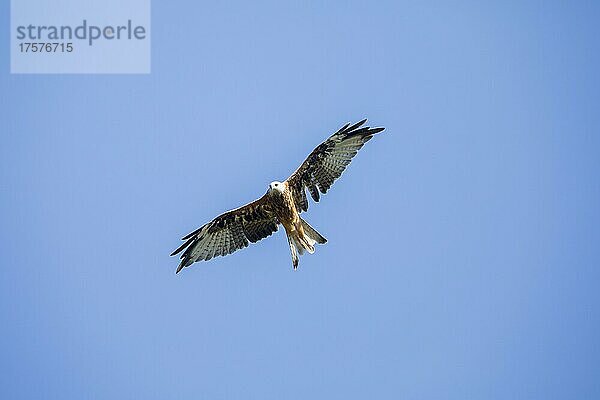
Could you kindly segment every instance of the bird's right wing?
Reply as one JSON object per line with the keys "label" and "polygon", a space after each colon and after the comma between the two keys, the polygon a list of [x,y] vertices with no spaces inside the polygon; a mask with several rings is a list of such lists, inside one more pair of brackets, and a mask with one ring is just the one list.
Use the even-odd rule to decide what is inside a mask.
{"label": "bird's right wing", "polygon": [[318,202],[320,198],[320,193],[326,193],[336,179],[340,177],[353,158],[366,142],[370,140],[374,135],[384,130],[384,127],[371,128],[367,126],[361,126],[367,121],[365,119],[353,125],[346,124],[313,150],[301,165],[287,180],[288,186],[292,192],[298,213],[308,210],[308,200],[305,191],[306,187],[314,201]]}
{"label": "bird's right wing", "polygon": [[230,254],[237,250],[248,246],[249,242],[253,243],[269,236],[278,230],[278,221],[273,213],[266,194],[259,199],[246,205],[223,214],[182,238],[185,242],[170,255],[173,256],[183,251],[180,263],[175,273],[197,261],[209,260],[214,257]]}

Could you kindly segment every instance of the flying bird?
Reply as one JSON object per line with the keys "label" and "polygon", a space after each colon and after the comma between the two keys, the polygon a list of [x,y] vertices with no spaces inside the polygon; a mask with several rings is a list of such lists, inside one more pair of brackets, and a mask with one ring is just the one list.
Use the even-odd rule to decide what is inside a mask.
{"label": "flying bird", "polygon": [[248,204],[220,215],[211,221],[182,238],[185,242],[173,252],[171,257],[183,251],[176,273],[198,261],[206,261],[218,256],[225,256],[267,237],[277,231],[280,224],[284,227],[290,248],[293,268],[297,270],[300,256],[306,251],[311,254],[315,251],[315,244],[323,244],[328,241],[299,215],[308,209],[309,203],[306,193],[306,188],[315,202],[320,202],[320,193],[325,194],[337,178],[339,178],[360,148],[376,134],[384,130],[383,127],[372,128],[364,126],[366,119],[352,125],[346,124],[312,151],[307,158],[291,176],[283,182],[274,181],[270,184],[266,193],[260,198]]}

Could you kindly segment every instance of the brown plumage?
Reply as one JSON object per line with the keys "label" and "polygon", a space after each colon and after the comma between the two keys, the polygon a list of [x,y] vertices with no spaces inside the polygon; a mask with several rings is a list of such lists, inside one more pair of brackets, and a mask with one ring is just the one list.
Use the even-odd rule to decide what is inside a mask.
{"label": "brown plumage", "polygon": [[362,127],[366,119],[351,126],[347,124],[314,149],[298,169],[285,182],[274,182],[270,184],[267,193],[260,198],[246,205],[223,214],[182,238],[185,242],[170,255],[175,255],[183,251],[177,273],[182,269],[198,261],[209,260],[214,257],[226,255],[269,236],[277,230],[279,224],[283,225],[287,235],[294,269],[298,267],[298,254],[302,255],[306,251],[312,254],[316,243],[322,244],[326,243],[326,239],[300,217],[300,213],[309,209],[306,188],[315,202],[320,201],[320,193],[326,193],[333,183],[342,173],[361,147],[377,133],[385,128]]}

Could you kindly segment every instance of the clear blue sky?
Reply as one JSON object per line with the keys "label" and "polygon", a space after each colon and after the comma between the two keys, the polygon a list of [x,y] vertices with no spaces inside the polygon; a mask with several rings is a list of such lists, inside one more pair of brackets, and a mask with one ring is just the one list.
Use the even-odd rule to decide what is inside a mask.
{"label": "clear blue sky", "polygon": [[[148,75],[9,75],[8,28],[0,29],[0,116],[2,139],[0,150],[0,397],[8,399],[187,399],[428,398],[535,399],[600,398],[600,293],[600,180],[599,6],[591,2],[515,2],[442,4],[428,2],[272,4],[251,1],[228,5],[154,1],[152,7],[152,73]],[[317,144],[343,123],[364,118],[387,130],[367,145],[319,205],[312,204],[306,218],[330,240],[293,272],[283,232],[231,256],[196,265],[175,276],[176,259],[167,257],[182,236],[220,213],[263,195],[270,181],[285,179]],[[0,25],[8,27],[8,4],[2,3]]]}

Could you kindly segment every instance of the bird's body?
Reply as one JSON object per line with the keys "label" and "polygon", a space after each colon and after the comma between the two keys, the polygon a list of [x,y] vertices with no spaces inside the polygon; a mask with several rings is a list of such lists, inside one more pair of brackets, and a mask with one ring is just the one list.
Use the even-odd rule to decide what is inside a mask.
{"label": "bird's body", "polygon": [[307,188],[314,201],[319,202],[320,193],[325,193],[344,170],[358,150],[377,133],[385,128],[360,127],[367,121],[363,120],[351,126],[347,124],[316,148],[296,171],[284,182],[272,182],[265,194],[257,200],[237,209],[224,213],[195,231],[183,237],[184,243],[170,255],[175,255],[182,251],[181,262],[176,272],[198,261],[210,259],[214,257],[226,255],[268,236],[277,231],[280,224],[284,227],[288,239],[294,270],[298,265],[298,254],[302,255],[306,251],[312,254],[316,243],[324,244],[327,240],[305,221],[300,217],[300,213],[308,210]]}
{"label": "bird's body", "polygon": [[322,244],[326,243],[326,239],[313,229],[300,217],[295,204],[293,194],[287,182],[273,182],[270,186],[267,194],[270,198],[273,206],[273,211],[280,224],[284,227],[290,247],[294,270],[299,265],[298,252],[301,256],[307,250],[310,254],[314,253],[314,244],[318,243]]}
{"label": "bird's body", "polygon": [[273,207],[273,211],[280,223],[287,228],[299,223],[300,218],[295,206],[294,205],[294,200],[286,182],[273,182],[269,187],[269,191],[268,191]]}

